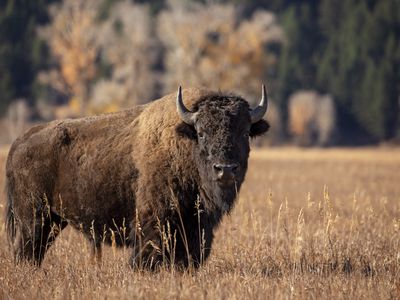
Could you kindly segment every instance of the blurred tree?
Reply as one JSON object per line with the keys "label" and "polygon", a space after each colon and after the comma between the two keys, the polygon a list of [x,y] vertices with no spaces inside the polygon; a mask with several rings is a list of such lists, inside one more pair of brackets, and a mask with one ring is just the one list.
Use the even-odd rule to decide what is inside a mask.
{"label": "blurred tree", "polygon": [[186,4],[179,1],[171,3],[170,9],[162,12],[159,18],[158,33],[166,48],[165,61],[167,76],[165,76],[165,87],[168,92],[173,91],[180,85],[187,86],[204,86],[216,89],[234,90],[253,97],[260,89],[261,84],[270,72],[271,74],[276,67],[277,59],[276,53],[269,51],[268,45],[275,45],[279,47],[284,41],[284,36],[281,27],[277,24],[275,16],[271,12],[261,11],[255,12],[250,20],[243,20],[237,15],[233,5],[218,5]]}
{"label": "blurred tree", "polygon": [[99,46],[96,39],[96,32],[98,24],[97,20],[99,8],[99,2],[95,0],[71,0],[69,1],[64,1],[59,5],[51,7],[50,11],[52,18],[52,23],[45,27],[40,29],[41,36],[48,42],[52,53],[56,59],[55,67],[51,71],[41,74],[40,78],[43,83],[49,84],[59,91],[72,98],[71,103],[81,115],[87,112],[90,88],[96,76],[97,68],[96,60],[99,54]]}
{"label": "blurred tree", "polygon": [[152,1],[146,0],[136,0],[133,2],[141,4],[148,4],[150,8],[150,11],[151,15],[155,15],[159,13],[161,10],[166,8],[167,0],[150,0]]}
{"label": "blurred tree", "polygon": [[310,146],[314,145],[323,146],[333,145],[336,126],[336,112],[333,99],[330,95],[321,95],[311,90],[300,90],[290,96],[288,103],[289,117],[288,125],[290,133],[295,143],[302,146]]}
{"label": "blurred tree", "polygon": [[336,3],[327,0],[323,0],[320,7],[320,26],[324,36],[320,49],[320,55],[316,83],[320,89],[331,91],[337,99],[342,107],[346,107],[365,131],[374,138],[380,140],[393,138],[398,134],[400,82],[400,1],[395,0],[381,1],[361,1],[347,0]]}
{"label": "blurred tree", "polygon": [[153,97],[158,96],[155,88],[158,80],[158,73],[153,69],[159,54],[159,42],[154,31],[153,21],[150,15],[149,6],[145,5],[134,4],[130,1],[118,1],[112,8],[107,19],[99,27],[97,38],[98,43],[101,49],[100,55],[100,59],[107,62],[111,66],[111,70],[109,78],[100,79],[93,87],[93,91],[91,97],[91,106],[94,111],[104,110],[108,111],[131,106],[135,104],[141,104],[150,101]]}
{"label": "blurred tree", "polygon": [[[154,71],[154,66],[159,54],[159,43],[153,31],[153,21],[150,15],[148,6],[136,4],[128,0],[108,0],[101,2],[94,0],[65,0],[58,6],[51,8],[52,22],[44,28],[40,29],[41,34],[48,42],[52,51],[54,63],[54,68],[40,74],[40,81],[70,98],[69,107],[63,107],[55,111],[54,117],[63,117],[114,111],[126,107],[150,101],[156,95],[155,88],[159,75]],[[40,109],[45,114],[46,109]]]}
{"label": "blurred tree", "polygon": [[47,53],[45,44],[37,37],[35,29],[38,24],[44,24],[48,22],[47,5],[56,0],[41,0],[37,1],[19,0],[6,0],[0,2],[0,116],[6,112],[6,107],[14,98],[26,98],[32,103],[35,99],[36,87],[35,76],[38,71],[46,66]]}
{"label": "blurred tree", "polygon": [[[314,1],[295,2],[282,11],[280,17],[281,22],[288,40],[283,47],[279,60],[277,79],[278,84],[276,93],[281,111],[284,126],[288,124],[288,104],[289,96],[299,89],[315,89],[316,57],[320,40],[320,35],[317,24],[318,17],[317,13],[316,6],[312,4]],[[288,128],[284,127],[286,133]]]}

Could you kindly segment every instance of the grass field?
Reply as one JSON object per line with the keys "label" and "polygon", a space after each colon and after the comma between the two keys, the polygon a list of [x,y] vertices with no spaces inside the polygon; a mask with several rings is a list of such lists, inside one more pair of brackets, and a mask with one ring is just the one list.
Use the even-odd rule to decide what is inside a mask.
{"label": "grass field", "polygon": [[[0,298],[86,299],[163,298],[196,299],[299,298],[356,299],[400,299],[400,149],[356,149],[306,150],[291,148],[275,148],[271,150],[257,150],[252,152],[248,174],[237,204],[232,214],[224,219],[222,226],[218,229],[210,260],[198,271],[181,273],[173,270],[164,270],[154,273],[132,271],[127,264],[130,250],[105,247],[101,266],[91,265],[89,246],[80,234],[68,228],[63,232],[48,253],[40,270],[28,265],[14,266],[9,253],[4,228],[4,193],[0,199]],[[5,151],[0,151],[0,189],[3,190],[4,178]]]}

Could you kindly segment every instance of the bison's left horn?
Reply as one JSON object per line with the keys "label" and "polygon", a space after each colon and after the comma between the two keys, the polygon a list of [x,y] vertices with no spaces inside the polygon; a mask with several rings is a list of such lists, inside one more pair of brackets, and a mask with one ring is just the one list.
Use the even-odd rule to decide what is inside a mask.
{"label": "bison's left horn", "polygon": [[259,105],[250,112],[251,120],[251,122],[252,124],[257,122],[261,120],[266,112],[268,107],[268,98],[265,86],[263,83],[262,88],[262,97]]}
{"label": "bison's left horn", "polygon": [[176,100],[176,104],[178,113],[183,122],[184,122],[189,125],[194,125],[195,119],[195,114],[188,110],[185,106],[183,102],[182,95],[182,90],[180,85],[179,87]]}

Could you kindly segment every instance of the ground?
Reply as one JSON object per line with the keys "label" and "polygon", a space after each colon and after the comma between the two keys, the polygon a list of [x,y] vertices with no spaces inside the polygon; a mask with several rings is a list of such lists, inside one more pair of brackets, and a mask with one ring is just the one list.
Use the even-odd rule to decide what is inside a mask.
{"label": "ground", "polygon": [[[105,247],[101,266],[92,265],[89,246],[80,234],[71,229],[66,229],[51,248],[40,269],[27,265],[14,265],[9,252],[4,227],[5,198],[2,192],[0,199],[0,298],[52,298],[105,299],[143,298],[147,299],[164,298],[194,299],[203,298],[243,299],[254,298],[307,298],[350,299],[359,298],[400,298],[400,150],[391,148],[334,149],[326,150],[314,149],[275,148],[252,150],[248,173],[236,206],[231,215],[224,218],[223,223],[217,231],[215,242],[210,258],[200,270],[182,273],[175,270],[165,270],[155,273],[131,270],[128,264],[129,250]],[[7,148],[0,152],[0,190],[4,189],[4,168]]]}

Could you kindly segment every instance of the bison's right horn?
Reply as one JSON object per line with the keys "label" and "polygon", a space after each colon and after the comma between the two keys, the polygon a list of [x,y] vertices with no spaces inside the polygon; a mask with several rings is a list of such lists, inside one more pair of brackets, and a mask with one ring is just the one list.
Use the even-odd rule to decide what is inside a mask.
{"label": "bison's right horn", "polygon": [[259,105],[250,112],[251,119],[251,123],[253,124],[261,120],[266,112],[268,107],[268,98],[265,86],[263,83],[262,88],[262,97]]}
{"label": "bison's right horn", "polygon": [[179,87],[176,100],[176,104],[178,113],[183,122],[184,122],[189,125],[194,125],[195,121],[195,113],[193,113],[186,108],[183,102],[182,95],[182,90],[180,85]]}

